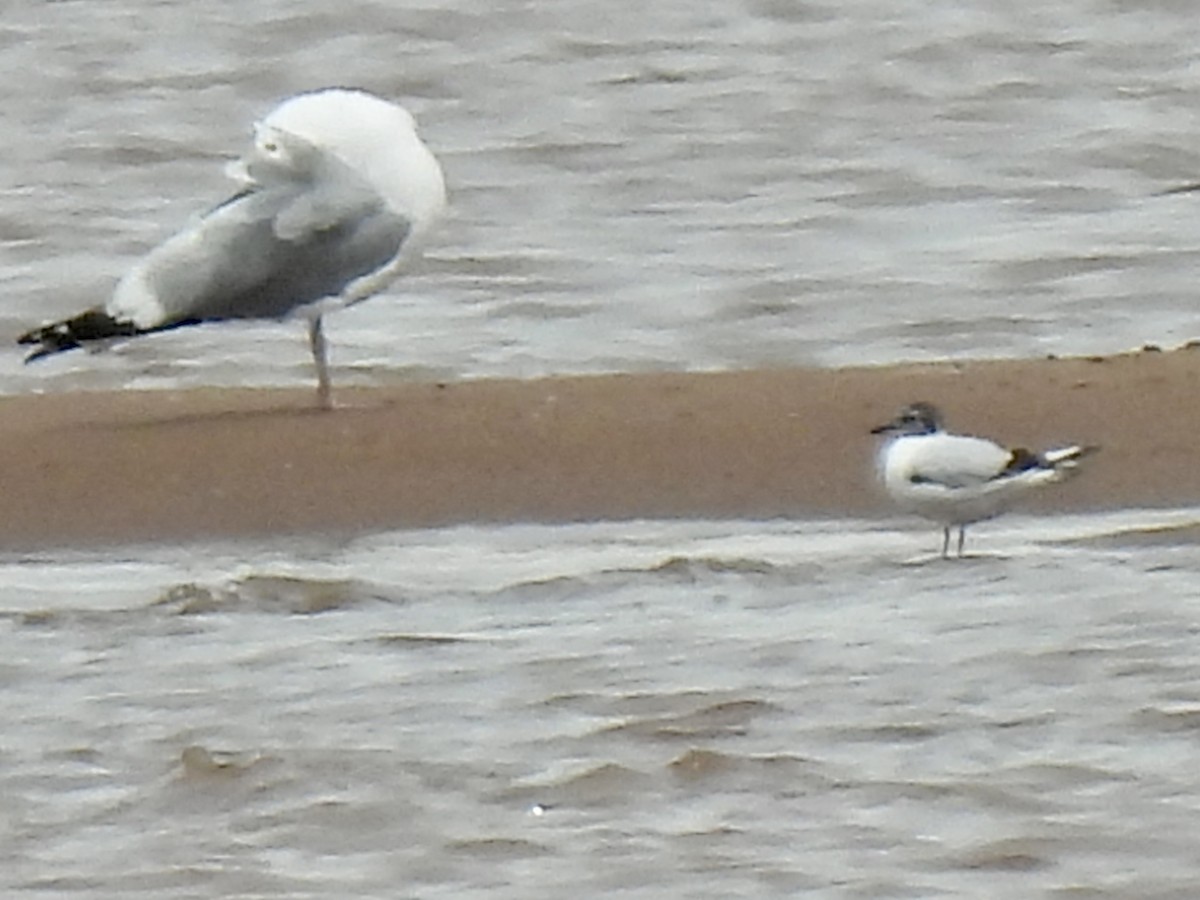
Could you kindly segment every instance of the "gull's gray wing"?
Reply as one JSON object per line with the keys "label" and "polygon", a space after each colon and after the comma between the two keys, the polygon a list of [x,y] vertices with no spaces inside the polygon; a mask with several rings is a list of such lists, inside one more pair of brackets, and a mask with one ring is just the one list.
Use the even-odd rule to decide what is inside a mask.
{"label": "gull's gray wing", "polygon": [[990,481],[1005,472],[1012,459],[1012,452],[988,440],[972,437],[940,433],[913,439],[913,452],[907,458],[907,477],[913,484],[924,484],[951,489],[973,488]]}
{"label": "gull's gray wing", "polygon": [[273,168],[259,164],[255,183],[149,253],[120,283],[106,311],[116,320],[134,321],[139,330],[153,330],[187,322],[239,318],[278,318],[298,307],[340,294],[347,284],[384,266],[398,254],[412,224],[392,210],[366,182],[329,153],[302,141],[290,147],[294,155]]}

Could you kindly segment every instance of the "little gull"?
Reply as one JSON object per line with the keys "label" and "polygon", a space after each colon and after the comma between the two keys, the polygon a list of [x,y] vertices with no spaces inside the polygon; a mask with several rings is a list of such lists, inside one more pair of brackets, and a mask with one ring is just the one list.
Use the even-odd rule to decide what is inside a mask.
{"label": "little gull", "polygon": [[325,312],[356,303],[380,291],[395,278],[409,249],[431,225],[445,206],[444,178],[438,162],[418,136],[413,118],[401,107],[360,90],[328,89],[288,98],[255,126],[253,148],[226,171],[241,187],[232,197],[152,250],[121,279],[107,304],[21,335],[19,343],[36,345],[26,362],[82,346],[213,321],[236,319],[281,319],[293,314],[305,317],[318,380],[318,404],[330,408],[330,380],[321,318]]}
{"label": "little gull", "polygon": [[958,527],[957,554],[962,557],[966,526],[1002,514],[1018,496],[1030,489],[1061,481],[1077,472],[1078,461],[1098,448],[1073,445],[1036,454],[1025,448],[1008,449],[987,439],[945,432],[940,412],[933,405],[918,401],[903,408],[894,420],[871,430],[873,434],[890,436],[880,451],[879,466],[885,489],[901,508],[937,522],[943,526],[942,558],[948,558],[951,528]]}

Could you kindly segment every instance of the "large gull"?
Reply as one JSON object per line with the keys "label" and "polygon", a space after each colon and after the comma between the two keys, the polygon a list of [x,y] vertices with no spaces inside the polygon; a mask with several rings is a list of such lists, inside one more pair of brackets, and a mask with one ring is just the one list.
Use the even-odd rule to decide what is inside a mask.
{"label": "large gull", "polygon": [[19,343],[36,345],[26,362],[82,346],[213,321],[236,319],[281,319],[293,314],[306,318],[318,382],[318,403],[325,408],[331,407],[330,382],[322,320],[324,312],[359,302],[381,290],[397,276],[406,252],[430,226],[446,204],[442,168],[417,134],[413,117],[401,107],[360,90],[329,89],[290,97],[255,125],[253,148],[226,171],[241,187],[232,197],[149,252],[120,280],[107,304],[21,335]]}

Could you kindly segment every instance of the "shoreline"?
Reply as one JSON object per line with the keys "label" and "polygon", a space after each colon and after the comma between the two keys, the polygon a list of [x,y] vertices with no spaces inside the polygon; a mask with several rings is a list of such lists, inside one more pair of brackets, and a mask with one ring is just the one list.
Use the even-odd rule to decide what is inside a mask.
{"label": "shoreline", "polygon": [[279,535],[340,534],[463,523],[542,522],[663,518],[861,517],[893,514],[874,478],[875,439],[867,432],[918,398],[941,406],[951,429],[1037,449],[1066,442],[1101,446],[1079,477],[1035,495],[1018,508],[1039,513],[1200,504],[1200,416],[1191,414],[1200,381],[1200,353],[1187,348],[1102,357],[937,362],[853,368],[564,376],[525,381],[502,379],[335,389],[336,410],[316,412],[311,388],[138,391],[28,395],[0,399],[0,468],[6,512],[0,520],[0,546],[8,550]]}

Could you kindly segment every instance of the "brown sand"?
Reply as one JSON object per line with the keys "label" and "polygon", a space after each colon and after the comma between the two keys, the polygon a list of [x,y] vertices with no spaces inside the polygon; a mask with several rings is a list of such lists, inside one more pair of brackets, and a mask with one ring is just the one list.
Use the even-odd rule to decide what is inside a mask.
{"label": "brown sand", "polygon": [[1090,359],[974,362],[826,370],[805,369],[704,374],[651,374],[464,382],[339,391],[335,412],[311,411],[313,393],[305,390],[212,390],[27,396],[0,400],[0,469],[4,514],[0,521],[0,547],[20,548],[274,534],[335,533],[464,522],[589,520],[643,517],[743,517],[873,515],[889,510],[873,479],[874,441],[867,432],[905,403],[920,398],[942,405],[951,427],[1034,448],[1067,441],[1102,445],[1080,478],[1045,492],[1029,509],[1070,510],[1200,504],[1199,352],[1185,349]]}

